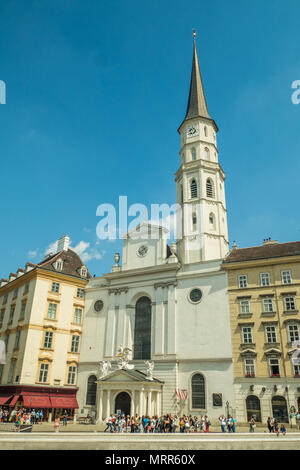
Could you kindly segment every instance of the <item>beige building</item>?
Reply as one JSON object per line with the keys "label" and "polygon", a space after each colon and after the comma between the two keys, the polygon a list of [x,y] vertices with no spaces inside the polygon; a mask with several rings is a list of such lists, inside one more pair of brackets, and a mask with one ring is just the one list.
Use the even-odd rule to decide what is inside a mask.
{"label": "beige building", "polygon": [[297,343],[300,339],[300,242],[280,243],[267,239],[262,246],[239,249],[235,247],[223,263],[223,267],[228,273],[228,286],[230,309],[234,368],[234,380],[237,421],[242,422],[248,421],[253,414],[257,421],[266,422],[267,418],[273,416],[284,422],[289,422],[292,413],[300,408],[300,366],[293,360],[297,355]]}
{"label": "beige building", "polygon": [[74,413],[74,409],[78,407],[76,398],[77,366],[79,358],[84,305],[84,289],[91,276],[78,255],[69,248],[69,236],[64,236],[58,241],[57,253],[48,255],[40,264],[27,263],[25,269],[19,268],[17,273],[11,273],[8,279],[2,279],[0,286],[0,338],[6,342],[6,364],[0,366],[0,404],[9,406],[20,405],[30,408],[42,408],[46,418],[51,419],[63,408],[69,409],[70,416]]}

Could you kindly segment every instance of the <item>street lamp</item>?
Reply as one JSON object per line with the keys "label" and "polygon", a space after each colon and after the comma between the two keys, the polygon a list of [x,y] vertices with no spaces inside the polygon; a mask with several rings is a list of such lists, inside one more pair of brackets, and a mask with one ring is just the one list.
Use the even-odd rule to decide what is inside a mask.
{"label": "street lamp", "polygon": [[227,414],[227,418],[229,418],[229,401],[226,401]]}

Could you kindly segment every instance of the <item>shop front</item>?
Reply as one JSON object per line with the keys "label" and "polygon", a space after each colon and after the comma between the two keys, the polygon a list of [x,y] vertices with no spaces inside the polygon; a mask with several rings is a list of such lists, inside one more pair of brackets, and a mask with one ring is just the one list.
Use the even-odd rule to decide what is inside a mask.
{"label": "shop front", "polygon": [[61,416],[65,410],[67,411],[68,419],[73,421],[75,410],[78,406],[76,395],[78,389],[67,389],[55,387],[48,387],[13,385],[9,385],[5,386],[0,386],[0,406],[5,409],[7,409],[11,412],[13,408],[17,409],[24,408],[28,410],[42,411],[42,419],[38,415],[34,421],[45,421],[52,422],[57,416]]}

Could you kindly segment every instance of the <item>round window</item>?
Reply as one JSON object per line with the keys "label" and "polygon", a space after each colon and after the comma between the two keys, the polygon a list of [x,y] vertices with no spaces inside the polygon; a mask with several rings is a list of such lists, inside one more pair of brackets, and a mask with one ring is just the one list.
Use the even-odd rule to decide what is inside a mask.
{"label": "round window", "polygon": [[103,308],[104,305],[102,300],[97,300],[94,305],[94,308],[96,312],[100,312]]}
{"label": "round window", "polygon": [[202,291],[200,289],[196,288],[190,291],[189,297],[191,302],[196,303],[200,302],[200,301],[202,297]]}

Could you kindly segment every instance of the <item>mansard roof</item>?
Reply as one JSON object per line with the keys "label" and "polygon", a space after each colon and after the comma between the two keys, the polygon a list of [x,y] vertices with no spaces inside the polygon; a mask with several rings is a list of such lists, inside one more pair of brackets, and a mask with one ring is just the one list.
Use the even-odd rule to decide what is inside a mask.
{"label": "mansard roof", "polygon": [[[36,267],[44,269],[55,272],[57,272],[55,265],[55,261],[59,260],[63,260],[63,266],[61,271],[59,271],[60,273],[74,276],[80,278],[82,278],[80,271],[82,267],[86,267],[80,258],[78,254],[69,248],[65,251],[60,251],[53,255],[49,255],[49,257],[45,259],[41,262],[34,266]],[[87,274],[86,279],[90,279],[92,277],[88,271]]]}

